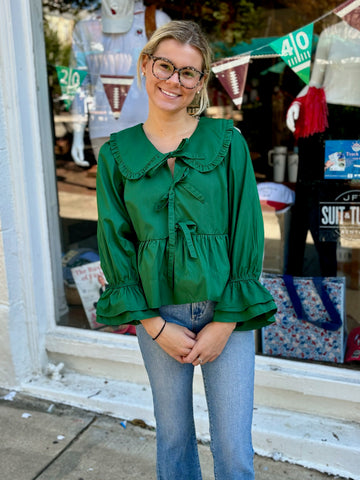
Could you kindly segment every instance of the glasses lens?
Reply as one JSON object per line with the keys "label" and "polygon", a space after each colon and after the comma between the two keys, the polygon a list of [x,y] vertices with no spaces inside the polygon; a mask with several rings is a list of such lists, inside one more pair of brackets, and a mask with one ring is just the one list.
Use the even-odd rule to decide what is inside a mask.
{"label": "glasses lens", "polygon": [[166,80],[171,77],[174,71],[174,68],[172,64],[163,59],[156,59],[153,64],[153,72],[156,77],[163,80]]}
{"label": "glasses lens", "polygon": [[192,69],[181,69],[180,72],[180,80],[182,85],[188,88],[193,88],[197,85],[200,80],[200,76],[201,76],[200,72],[197,71]]}

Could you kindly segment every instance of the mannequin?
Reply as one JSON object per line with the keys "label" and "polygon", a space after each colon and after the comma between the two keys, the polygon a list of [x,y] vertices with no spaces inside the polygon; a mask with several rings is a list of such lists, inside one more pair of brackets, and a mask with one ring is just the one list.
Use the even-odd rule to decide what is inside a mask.
{"label": "mannequin", "polygon": [[[352,27],[343,21],[325,29],[321,34],[319,40],[309,86],[325,89],[326,100],[328,104],[353,106],[360,107],[360,84],[359,80],[360,66],[359,60],[360,44],[360,31]],[[293,132],[300,113],[300,103],[295,101],[288,110],[286,120],[288,128]],[[308,89],[308,85],[298,95],[299,98],[307,94]]]}
{"label": "mannequin", "polygon": [[[73,35],[73,67],[87,69],[88,74],[73,102],[72,110],[75,120],[73,134],[73,142],[71,152],[74,162],[79,166],[88,167],[89,163],[84,157],[84,133],[89,120],[89,134],[91,143],[96,160],[101,146],[109,138],[111,133],[118,131],[144,121],[147,117],[147,98],[145,89],[138,86],[136,79],[136,64],[139,53],[147,41],[145,18],[145,8],[142,1],[126,0],[103,0],[101,11],[96,12],[89,18],[80,21],[76,24]],[[112,106],[109,101],[105,88],[109,87],[107,83],[117,82],[121,83],[121,93]],[[153,29],[171,20],[164,12],[156,11],[154,15]],[[113,107],[117,102],[116,111]]]}
{"label": "mannequin", "polygon": [[[299,138],[299,164],[295,203],[293,210],[289,239],[289,253],[287,273],[295,275],[303,275],[303,261],[307,232],[311,232],[318,255],[322,276],[336,276],[337,272],[336,251],[338,238],[334,235],[323,235],[319,228],[320,223],[319,206],[322,201],[334,201],[346,186],[344,182],[333,180],[324,180],[324,164],[325,140],[354,139],[360,138],[360,64],[359,60],[360,46],[360,31],[342,21],[325,29],[320,35],[309,86],[324,89],[328,113],[328,126],[323,133],[315,133],[305,138]],[[286,121],[288,128],[294,133],[301,110],[301,103],[295,100],[288,110]],[[297,98],[305,96],[309,88],[307,85],[299,94]]]}

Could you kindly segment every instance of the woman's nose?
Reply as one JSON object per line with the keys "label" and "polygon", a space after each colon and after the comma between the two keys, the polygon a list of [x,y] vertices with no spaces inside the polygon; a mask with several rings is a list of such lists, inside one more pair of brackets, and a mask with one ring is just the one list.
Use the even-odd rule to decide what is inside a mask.
{"label": "woman's nose", "polygon": [[179,71],[175,70],[174,70],[173,74],[167,79],[168,83],[169,81],[173,83],[181,84],[180,81],[180,75]]}

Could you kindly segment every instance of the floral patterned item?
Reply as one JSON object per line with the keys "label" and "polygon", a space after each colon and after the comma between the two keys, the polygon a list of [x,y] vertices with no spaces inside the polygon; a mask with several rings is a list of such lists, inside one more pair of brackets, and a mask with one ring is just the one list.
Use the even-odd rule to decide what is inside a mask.
{"label": "floral patterned item", "polygon": [[312,279],[305,277],[294,277],[293,282],[299,299],[309,321],[305,321],[298,318],[282,275],[263,274],[261,282],[272,294],[277,305],[276,322],[262,330],[262,349],[264,354],[274,356],[340,363],[344,361],[345,333],[344,323],[345,313],[345,279],[341,277],[327,277],[322,279],[324,287],[333,305],[342,320],[342,324],[337,330],[329,330],[316,325],[325,325],[333,322],[321,299]]}

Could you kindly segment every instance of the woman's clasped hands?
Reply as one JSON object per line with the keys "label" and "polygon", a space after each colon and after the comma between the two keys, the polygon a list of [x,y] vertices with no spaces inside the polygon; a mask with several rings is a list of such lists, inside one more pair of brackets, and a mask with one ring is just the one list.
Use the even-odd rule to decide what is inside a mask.
{"label": "woman's clasped hands", "polygon": [[[223,322],[210,322],[196,334],[187,328],[176,324],[167,322],[163,330],[156,340],[160,347],[170,356],[181,363],[190,363],[194,365],[203,365],[208,362],[212,362],[220,355],[236,325],[236,323],[231,322],[227,323]],[[154,338],[160,330],[164,324],[164,320],[160,317],[155,317],[141,321],[148,334]]]}

